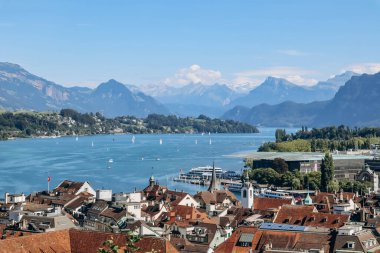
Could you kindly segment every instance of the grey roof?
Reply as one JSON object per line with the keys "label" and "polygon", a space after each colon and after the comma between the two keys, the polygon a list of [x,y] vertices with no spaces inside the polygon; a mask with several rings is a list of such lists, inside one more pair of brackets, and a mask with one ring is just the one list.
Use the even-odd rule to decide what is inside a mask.
{"label": "grey roof", "polygon": [[[276,158],[281,158],[287,161],[321,161],[325,154],[317,152],[264,152],[249,151],[245,152],[229,155],[235,157],[250,158],[256,160],[273,160]],[[332,154],[334,160],[351,160],[358,159],[362,160],[367,159],[373,159],[373,156],[367,155],[343,154]]]}
{"label": "grey roof", "polygon": [[304,226],[290,225],[286,224],[268,223],[262,223],[260,227],[260,229],[280,230],[293,231],[304,231],[306,227]]}
{"label": "grey roof", "polygon": [[252,241],[254,234],[252,233],[242,233],[239,239],[239,242],[243,242],[252,243]]}

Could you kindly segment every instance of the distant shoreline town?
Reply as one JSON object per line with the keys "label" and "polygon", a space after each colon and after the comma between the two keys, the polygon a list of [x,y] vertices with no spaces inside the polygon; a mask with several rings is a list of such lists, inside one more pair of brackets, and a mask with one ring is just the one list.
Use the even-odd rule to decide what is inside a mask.
{"label": "distant shoreline town", "polygon": [[244,123],[228,120],[212,119],[203,115],[196,118],[187,117],[182,118],[172,115],[167,116],[154,114],[148,115],[145,119],[141,119],[131,116],[125,116],[117,117],[112,119],[106,118],[99,113],[80,113],[71,109],[62,109],[59,113],[17,112],[6,112],[0,113],[0,140],[4,140],[16,138],[39,137],[49,137],[54,138],[64,136],[95,135],[102,134],[136,134],[195,133],[201,134],[210,133],[257,133],[258,129],[254,126]]}

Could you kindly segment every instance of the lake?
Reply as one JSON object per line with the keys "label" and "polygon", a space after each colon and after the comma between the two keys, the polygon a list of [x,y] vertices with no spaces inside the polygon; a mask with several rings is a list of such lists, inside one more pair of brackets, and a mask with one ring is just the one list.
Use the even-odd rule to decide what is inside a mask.
{"label": "lake", "polygon": [[[51,189],[55,187],[62,181],[66,179],[72,180],[87,181],[96,189],[111,189],[115,192],[127,192],[147,187],[149,177],[153,174],[160,184],[166,185],[171,189],[183,190],[192,193],[205,188],[201,186],[173,182],[171,178],[177,176],[180,170],[188,171],[193,167],[211,165],[214,159],[216,165],[224,170],[232,170],[240,172],[244,165],[242,158],[233,158],[224,156],[230,154],[257,149],[262,142],[274,140],[275,128],[260,128],[260,133],[254,134],[176,134],[154,135],[135,135],[135,142],[132,144],[132,135],[114,135],[80,136],[77,141],[75,137],[46,138],[20,139],[0,142],[0,199],[6,191],[13,193],[28,193],[47,189],[47,176],[51,176]],[[297,129],[287,129],[287,132],[293,132]]]}

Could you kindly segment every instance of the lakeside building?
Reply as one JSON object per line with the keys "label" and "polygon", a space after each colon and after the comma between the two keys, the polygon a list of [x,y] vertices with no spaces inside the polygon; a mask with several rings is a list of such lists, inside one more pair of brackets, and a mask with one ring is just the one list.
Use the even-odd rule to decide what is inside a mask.
{"label": "lakeside building", "polygon": [[[289,170],[298,170],[302,173],[307,173],[313,171],[319,171],[322,160],[324,157],[324,153],[314,152],[250,152],[237,155],[246,159],[252,159],[253,163],[253,168],[272,168],[273,166],[274,159],[279,158],[283,159],[288,164]],[[360,172],[365,165],[366,161],[373,161],[374,157],[369,155],[334,153],[332,155],[334,163],[334,167],[335,177],[338,179],[345,179],[354,180],[358,172]]]}

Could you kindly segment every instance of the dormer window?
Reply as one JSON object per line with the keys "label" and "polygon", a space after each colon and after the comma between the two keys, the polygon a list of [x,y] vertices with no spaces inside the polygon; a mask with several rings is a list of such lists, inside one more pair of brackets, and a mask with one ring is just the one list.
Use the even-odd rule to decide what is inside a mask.
{"label": "dormer window", "polygon": [[285,218],[287,219],[284,219],[283,223],[289,223],[290,219],[289,218]]}
{"label": "dormer window", "polygon": [[353,249],[354,247],[355,249],[355,242],[350,241],[348,242],[347,243],[347,248]]}
{"label": "dormer window", "polygon": [[322,218],[321,222],[324,222],[322,223],[327,222],[327,217],[323,217],[325,218]]}

